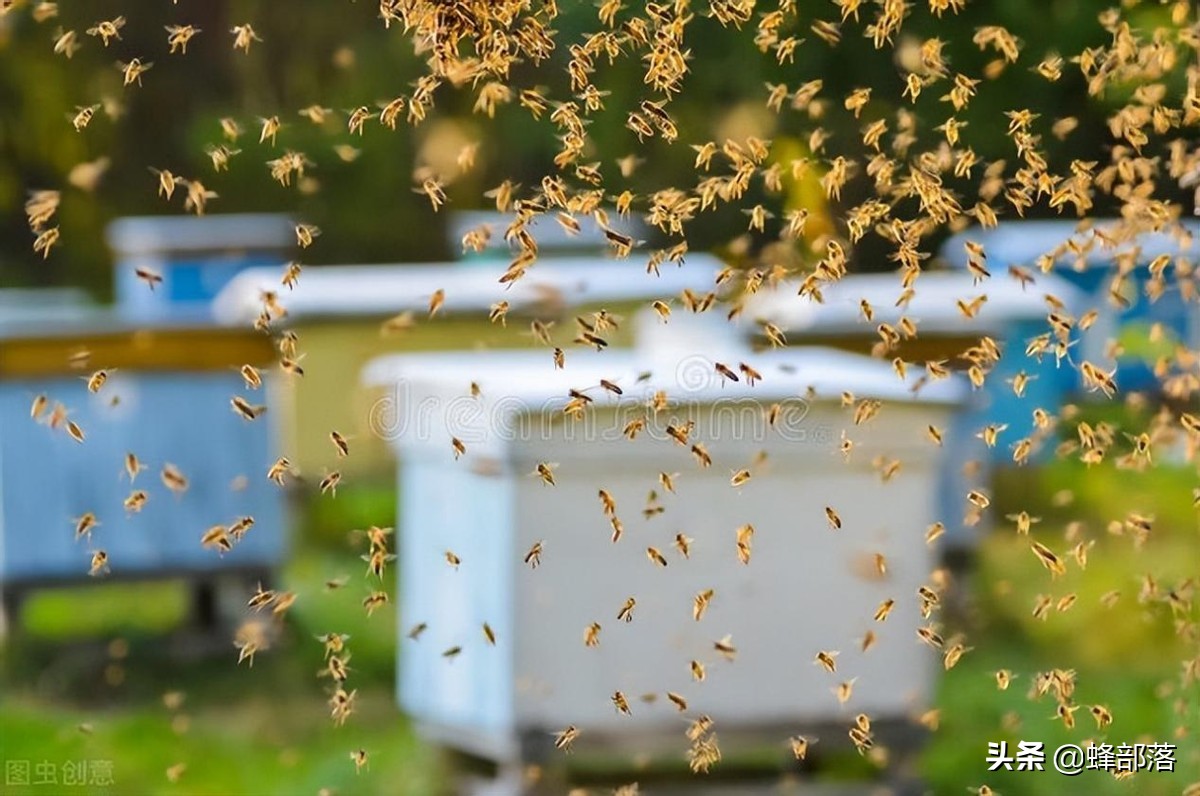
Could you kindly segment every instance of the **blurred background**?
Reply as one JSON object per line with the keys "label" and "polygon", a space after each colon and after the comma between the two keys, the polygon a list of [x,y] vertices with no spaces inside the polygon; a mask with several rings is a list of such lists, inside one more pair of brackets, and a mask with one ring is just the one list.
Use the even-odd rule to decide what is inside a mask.
{"label": "blurred background", "polygon": [[[173,4],[95,0],[82,7],[62,3],[57,18],[38,24],[25,9],[0,17],[0,288],[80,288],[90,303],[106,305],[114,299],[114,253],[104,231],[118,217],[180,214],[157,195],[154,167],[199,180],[217,193],[209,213],[281,213],[321,228],[318,244],[298,253],[286,241],[273,246],[279,262],[298,256],[305,266],[446,261],[462,256],[449,230],[453,211],[485,209],[483,193],[507,178],[530,186],[554,170],[555,138],[515,102],[499,108],[493,121],[472,112],[472,92],[442,89],[432,116],[418,127],[368,124],[362,136],[347,133],[347,112],[409,92],[423,66],[402,31],[385,29],[372,2],[210,0]],[[356,403],[347,412],[360,444],[377,451],[329,501],[319,495],[320,469],[336,464],[328,447],[286,493],[286,552],[237,572],[241,588],[266,570],[277,589],[301,594],[268,651],[239,667],[227,631],[206,631],[220,598],[172,578],[29,591],[4,642],[0,706],[0,758],[55,766],[56,784],[10,784],[5,793],[440,793],[450,780],[448,758],[417,735],[396,705],[397,607],[393,601],[366,617],[360,589],[329,589],[330,578],[361,576],[365,541],[349,529],[394,525],[399,508],[393,464]],[[1139,472],[1052,458],[1024,468],[999,467],[992,484],[994,518],[1025,511],[1041,520],[1034,532],[1057,540],[1071,523],[1082,523],[1097,539],[1087,570],[1073,569],[1054,589],[1078,595],[1078,606],[1044,621],[1030,614],[1047,583],[1023,539],[1005,531],[984,536],[957,573],[952,626],[967,633],[973,651],[938,680],[935,715],[917,764],[920,778],[936,794],[960,794],[985,782],[1002,794],[1173,794],[1200,777],[1194,737],[1200,698],[1179,676],[1180,661],[1198,651],[1168,607],[1146,596],[1150,574],[1163,589],[1196,576],[1195,466],[1179,455]],[[704,18],[688,30],[693,56],[686,89],[671,107],[682,141],[639,143],[620,112],[597,115],[590,128],[610,186],[645,192],[695,181],[691,143],[754,136],[772,140],[780,161],[809,156],[809,132],[818,125],[831,133],[814,169],[770,196],[756,180],[745,206],[761,202],[776,213],[762,236],[746,236],[746,216],[729,206],[689,230],[689,247],[741,268],[756,264],[788,209],[808,208],[810,242],[835,229],[834,220],[874,192],[861,173],[834,204],[820,189],[821,164],[838,155],[862,159],[861,122],[834,101],[778,115],[765,108],[768,84],[822,79],[827,98],[873,88],[866,117],[892,117],[899,106],[904,62],[931,36],[946,41],[952,70],[979,75],[995,57],[970,43],[980,25],[1004,25],[1036,56],[1009,67],[959,114],[972,148],[984,163],[1015,157],[1003,113],[1024,107],[1046,120],[1074,117],[1074,131],[1042,142],[1051,170],[1065,172],[1071,159],[1112,162],[1107,115],[1128,100],[1119,87],[1092,98],[1076,69],[1048,82],[1029,67],[1046,54],[1073,54],[1111,41],[1095,20],[1105,4],[1074,0],[996,0],[939,19],[920,13],[907,21],[894,53],[849,34],[835,51],[811,36],[790,65],[760,55],[751,36]],[[1035,737],[1051,747],[1082,737],[1054,720],[1054,705],[1024,698],[1036,671],[1073,668],[1091,696],[1117,716],[1121,740],[1179,743],[1178,773],[1141,775],[1133,783],[1090,775],[1084,792],[1054,773],[984,772],[987,742]],[[8,352],[44,337],[67,349],[130,346],[131,325],[103,320],[76,339],[46,328],[75,317],[16,311],[19,298],[0,310]],[[357,715],[342,728],[329,721],[320,636],[334,629],[352,638]],[[415,338],[379,339],[371,319],[370,344],[356,362],[392,350],[478,348],[482,325],[450,325]],[[1109,421],[1132,433],[1148,426],[1161,404],[1150,390],[1146,401],[1081,405],[1057,433],[1071,439],[1079,422]],[[23,207],[30,191],[61,190],[61,243],[47,259],[35,254]],[[0,441],[11,465],[40,370],[24,371],[0,357],[0,375],[18,383],[0,418]],[[108,49],[89,37],[71,59],[52,54],[56,28],[81,30],[122,13],[130,22]],[[635,63],[600,67],[597,79],[613,108],[631,108],[643,94]],[[549,69],[517,68],[511,83],[566,97],[565,47]],[[1155,518],[1154,542],[1132,555],[1129,540],[1103,530],[1132,512]],[[413,187],[423,165],[451,175],[448,207],[437,214]],[[303,152],[314,164],[288,188],[271,180],[265,163],[286,149]],[[592,3],[563,3],[555,25],[564,41],[597,27]],[[927,143],[948,114],[939,91],[927,91],[911,106]],[[870,235],[851,251],[853,272],[888,271],[887,245]],[[852,754],[826,762],[821,781],[870,776],[873,765]],[[202,29],[184,57],[168,56],[163,26],[184,22]],[[135,56],[155,62],[141,89],[123,88],[115,62]],[[1147,3],[1124,11],[1135,27],[1172,26],[1169,6]],[[216,370],[236,368],[236,345],[200,334],[192,345],[211,347]],[[69,762],[111,763],[112,778],[66,782]],[[245,54],[231,49],[230,27],[250,20],[261,39]],[[338,358],[342,345],[333,333],[324,343],[315,334],[311,362]],[[257,141],[262,117],[282,120],[278,146]],[[69,123],[78,106],[102,105],[83,134]],[[475,169],[461,174],[455,157],[471,141],[479,144]],[[644,160],[630,177],[618,178],[614,160],[631,153]],[[1171,96],[1181,95],[1186,84],[1183,63],[1163,80]],[[224,144],[237,152],[218,173],[207,150]],[[371,749],[370,767],[359,775],[348,751]],[[313,104],[333,111],[318,125],[298,112]],[[1018,673],[1011,691],[994,687],[998,668]],[[1093,212],[1112,216],[1120,203],[1100,195]],[[60,526],[41,533],[67,533],[76,514],[64,508]],[[232,119],[243,131],[235,141],[224,136],[221,120]],[[266,437],[250,467],[273,461]],[[321,406],[348,401],[333,382]],[[1115,588],[1126,597],[1107,610],[1099,598]],[[59,368],[60,386],[82,375]],[[1184,198],[1165,184],[1159,196]],[[284,407],[293,421],[307,410]]]}

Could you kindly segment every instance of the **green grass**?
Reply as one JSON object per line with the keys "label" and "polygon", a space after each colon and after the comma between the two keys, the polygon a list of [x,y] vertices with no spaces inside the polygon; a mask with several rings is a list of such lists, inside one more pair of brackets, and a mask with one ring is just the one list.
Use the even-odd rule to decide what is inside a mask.
{"label": "green grass", "polygon": [[[361,575],[362,562],[353,554],[306,553],[298,556],[285,573],[284,586],[304,595],[292,608],[286,628],[270,649],[257,655],[253,667],[238,666],[233,645],[197,653],[183,634],[163,635],[164,623],[184,616],[185,594],[178,585],[142,584],[49,592],[32,600],[24,613],[29,632],[5,649],[3,689],[0,693],[0,758],[9,761],[51,761],[61,778],[63,764],[87,760],[111,761],[114,787],[62,786],[70,794],[316,794],[324,788],[343,794],[437,794],[443,780],[438,753],[417,741],[394,699],[395,611],[387,606],[367,619],[359,603],[362,596],[354,580],[344,589],[326,592],[322,583],[335,574]],[[351,673],[348,688],[358,688],[356,712],[343,727],[334,727],[325,703],[330,680],[317,677],[324,651],[314,635],[332,631],[350,633]],[[45,785],[2,788],[3,794],[47,794],[61,790]],[[349,754],[360,747],[369,751],[369,767],[358,775]],[[183,691],[184,704],[175,712],[164,706],[163,693]],[[169,782],[166,769],[181,763],[187,766],[176,783]]]}

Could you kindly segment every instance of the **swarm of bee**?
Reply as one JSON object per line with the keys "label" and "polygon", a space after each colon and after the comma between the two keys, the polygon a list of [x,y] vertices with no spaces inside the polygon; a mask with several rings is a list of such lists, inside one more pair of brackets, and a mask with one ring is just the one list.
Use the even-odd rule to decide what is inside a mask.
{"label": "swarm of bee", "polygon": [[[648,254],[646,273],[686,259],[688,229],[726,205],[745,212],[747,231],[734,250],[761,243],[763,261],[721,272],[710,293],[657,298],[649,305],[664,324],[679,305],[696,314],[721,307],[718,290],[742,282],[725,309],[732,322],[758,288],[795,279],[801,302],[817,302],[846,275],[855,245],[873,235],[888,244],[904,306],[920,291],[934,236],[1044,209],[1085,219],[1100,196],[1121,202],[1120,220],[1102,229],[1083,221],[1076,237],[1028,268],[995,269],[983,244],[967,241],[968,268],[982,292],[957,299],[954,310],[969,320],[985,307],[989,280],[1012,280],[1031,287],[1061,259],[1113,252],[1146,232],[1162,232],[1190,245],[1179,204],[1162,197],[1161,184],[1200,188],[1200,154],[1188,141],[1200,120],[1200,25],[1189,2],[1163,2],[1158,26],[1142,30],[1115,6],[1096,12],[1107,42],[1075,54],[1034,53],[1000,24],[980,26],[969,41],[914,38],[904,27],[912,17],[958,15],[966,0],[837,0],[802,13],[795,0],[667,0],[643,3],[599,1],[591,28],[578,38],[558,33],[556,0],[378,0],[379,24],[408,40],[425,67],[404,94],[339,112],[315,104],[256,120],[259,144],[287,144],[287,118],[346,121],[337,155],[348,162],[360,153],[348,143],[370,127],[419,126],[437,115],[437,98],[462,93],[483,121],[514,105],[550,130],[558,144],[552,171],[526,187],[507,179],[482,196],[512,220],[502,233],[514,255],[497,278],[498,291],[537,269],[540,219],[578,233],[581,219],[594,219],[616,259],[642,255],[642,242],[618,230],[614,218],[637,214],[670,243]],[[830,97],[821,79],[765,85],[760,102],[805,135],[804,154],[788,154],[757,136],[700,141],[674,117],[672,105],[686,90],[691,64],[708,56],[689,47],[689,30],[704,19],[742,32],[770,62],[795,66],[811,48],[836,48],[847,37],[863,37],[895,58],[899,103],[886,113],[870,88]],[[1077,118],[1044,119],[1017,106],[997,120],[1012,145],[1011,160],[983,161],[971,148],[973,130],[958,116],[980,92],[1002,90],[1005,72],[1019,67],[1054,83],[1071,71],[1083,76],[1089,95],[1126,98],[1106,119],[1112,151],[1109,163],[1073,160],[1057,171],[1047,159],[1046,135],[1065,141],[1080,127]],[[1078,437],[1059,444],[1057,455],[1136,471],[1152,465],[1155,452],[1181,442],[1188,463],[1200,445],[1200,415],[1183,410],[1199,387],[1196,353],[1181,346],[1154,364],[1169,404],[1133,434],[1110,423],[1075,422]],[[1072,350],[1080,334],[1093,333],[1099,307],[1074,318],[1057,297],[1047,295],[1046,331],[1026,342],[1026,354],[1076,370],[1086,390],[1107,401],[1122,395],[1115,371]],[[616,116],[640,146],[692,147],[697,182],[635,194],[623,186],[644,158],[603,150],[588,129],[595,120]],[[973,651],[964,637],[946,636],[934,616],[943,606],[947,577],[940,569],[916,595],[893,594],[865,621],[884,623],[898,601],[915,600],[925,621],[915,635],[949,670]],[[1028,564],[1044,567],[1049,591],[1072,569],[1085,569],[1095,538],[1075,524],[1060,541],[1030,535],[1038,519],[1023,512],[1007,518],[1031,550]],[[900,343],[918,338],[920,318],[906,317],[896,324],[880,323],[874,353],[904,380],[910,369],[924,368],[926,382],[950,377],[947,361],[905,362]],[[354,714],[346,634],[323,634],[331,719],[341,725]],[[1168,611],[1180,638],[1197,640],[1193,580],[1161,585],[1148,573],[1140,599]],[[1071,669],[1025,673],[1032,700],[1052,696],[1057,721],[1075,727],[1077,676]],[[48,258],[59,241],[59,191],[39,189],[25,203],[34,252]],[[389,529],[371,527],[362,608],[368,614],[388,603]],[[1195,272],[1187,258],[1164,256],[1151,263],[1146,301],[1175,290],[1185,302],[1196,302]],[[303,377],[296,333],[274,328],[288,316],[283,299],[265,291],[256,328],[277,336],[285,375]],[[114,46],[137,18],[118,17],[54,36],[53,52],[70,57],[82,46]],[[184,211],[202,215],[220,195],[200,183],[148,165],[157,178],[146,187],[168,202],[181,190]],[[645,95],[629,108],[610,107],[600,81],[605,66],[625,59],[639,65]],[[705,773],[722,761],[713,719],[700,714],[686,727],[686,760],[694,772]],[[828,204],[870,193],[830,223],[817,224],[817,208],[784,208],[784,186],[813,180]],[[1012,444],[1012,461],[1023,465],[1070,416],[1068,409],[1029,406],[1039,432]],[[286,188],[318,165],[307,154],[286,148],[265,163],[244,165]],[[1001,344],[985,336],[959,355],[972,386],[983,387],[1000,356]],[[437,212],[451,202],[453,175],[419,163],[411,186]],[[572,345],[603,352],[618,320],[601,313],[579,318]],[[63,404],[38,395],[31,416],[83,443],[86,438]],[[221,127],[227,143],[205,149],[217,174],[243,163],[231,145],[252,121],[225,118]],[[868,715],[860,712],[844,729],[855,750],[877,760],[883,751]],[[846,394],[842,403],[856,432],[866,435],[887,404]],[[225,553],[254,525],[250,517],[210,527],[199,543]],[[270,648],[267,623],[253,618],[236,633],[240,663]],[[1130,515],[1108,530],[1139,550],[1154,538],[1153,518]],[[645,547],[654,568],[686,566],[693,540],[680,531],[672,547]],[[668,425],[668,435],[705,468],[714,461],[692,426]],[[1126,256],[1107,287],[1111,309],[1127,308],[1134,260]],[[524,333],[553,352],[553,368],[569,367],[566,349],[552,342],[550,323],[534,320]],[[248,607],[282,617],[297,595],[259,589]],[[743,566],[754,566],[754,526],[737,527],[728,555]],[[156,76],[144,54],[117,64],[130,91]],[[184,58],[195,35],[215,36],[186,23],[167,28],[169,53]],[[1072,609],[1080,595],[1046,593],[1032,609],[1039,620]],[[860,141],[833,142],[825,123],[842,112],[860,123]],[[654,609],[630,595],[621,606],[596,606],[623,625]],[[752,362],[715,364],[721,383],[762,380]],[[225,44],[244,54],[261,41],[250,20],[233,27]],[[964,523],[973,526],[990,513],[989,494],[972,489]],[[836,675],[840,651],[814,648],[815,676]],[[529,475],[549,489],[572,475],[542,461]],[[977,74],[958,72],[953,57],[965,49],[989,58]],[[611,493],[598,492],[616,544],[624,531]],[[515,82],[562,69],[570,91],[554,97],[542,80]],[[573,724],[555,734],[554,747],[568,753],[587,733]],[[76,107],[67,118],[85,136],[100,104]],[[886,483],[902,471],[903,461],[882,456],[870,463]],[[555,550],[539,541],[522,558],[529,575]],[[75,535],[90,540],[102,525],[91,511],[75,520]],[[830,683],[831,699],[852,705],[856,678]],[[88,571],[98,577],[121,564],[96,547]],[[383,323],[382,334],[400,334],[420,321],[409,312]],[[166,464],[161,482],[174,493],[188,489],[187,476]],[[768,346],[787,345],[786,329],[757,319]],[[232,411],[251,422],[266,408],[234,395]],[[305,222],[294,229],[300,249],[316,245],[321,229]],[[265,475],[281,488],[295,471],[284,456]],[[495,231],[483,228],[463,236],[463,250],[481,250]],[[696,593],[692,618],[701,621],[717,592],[707,587]],[[991,449],[1001,443],[1003,424],[971,430]],[[804,760],[816,739],[798,735],[786,740],[796,759]],[[461,172],[474,167],[479,143],[471,141],[455,159]],[[332,470],[320,479],[319,490],[336,499],[342,471]],[[1105,705],[1086,708],[1101,732],[1116,720]],[[847,533],[836,507],[826,506],[824,532]],[[1182,665],[1181,686],[1194,689],[1200,666],[1191,658]],[[727,635],[712,647],[735,666],[739,649]],[[587,413],[593,398],[573,390],[568,415]],[[280,282],[290,289],[304,278],[300,263],[288,263]],[[631,699],[617,689],[609,698],[618,714],[633,715]],[[752,482],[754,468],[730,469],[734,490]],[[471,563],[446,550],[444,562],[467,578]],[[582,633],[586,647],[601,644],[601,624],[593,621]],[[352,454],[346,436],[329,432],[338,460]],[[259,389],[263,376],[249,364],[241,370],[247,389]],[[940,96],[934,117],[917,111],[918,97]],[[427,321],[435,320],[446,299],[441,289],[430,297]],[[509,302],[497,301],[488,318],[505,328]],[[889,562],[877,552],[866,569],[883,579]],[[923,536],[932,545],[953,518],[941,518]],[[643,512],[648,519],[666,510],[655,491]],[[931,425],[926,431],[930,445],[942,446],[948,431]],[[136,513],[151,495],[139,489],[124,504]],[[86,384],[93,394],[104,389],[107,371],[100,370]],[[995,686],[1004,691],[1019,674],[1000,669]],[[442,652],[448,666],[471,646],[456,645]],[[864,322],[875,325],[875,309],[864,298],[859,305]],[[368,771],[366,751],[350,752],[356,770]],[[142,467],[132,452],[125,466],[131,483]],[[1021,373],[1009,385],[1022,398],[1029,380]],[[623,429],[631,441],[646,425],[637,418]],[[659,486],[671,494],[677,474],[662,473]],[[705,664],[692,660],[693,681],[704,682]],[[455,458],[469,459],[467,445],[454,438]],[[669,701],[687,713],[687,699],[668,691]],[[495,631],[484,622],[482,643],[495,645]],[[150,291],[163,278],[140,269]],[[849,460],[855,441],[843,436],[840,450]],[[859,642],[864,653],[876,642],[870,630]],[[428,626],[421,621],[407,635],[414,642]],[[1121,597],[1115,590],[1100,599],[1109,608]],[[621,388],[609,380],[599,387],[620,394]],[[783,409],[766,410],[773,424]],[[921,720],[936,727],[936,711]],[[661,394],[647,412],[669,400]]]}

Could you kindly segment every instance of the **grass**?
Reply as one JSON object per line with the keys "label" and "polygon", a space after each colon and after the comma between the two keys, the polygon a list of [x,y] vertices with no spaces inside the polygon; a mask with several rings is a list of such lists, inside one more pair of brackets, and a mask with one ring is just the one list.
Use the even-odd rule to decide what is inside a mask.
{"label": "grass", "polygon": [[[328,593],[322,586],[331,575],[360,575],[363,564],[345,531],[394,515],[394,498],[388,486],[363,486],[301,510],[300,551],[284,572],[283,586],[301,593],[281,638],[248,669],[223,642],[214,655],[197,655],[170,631],[186,613],[186,592],[170,584],[113,585],[41,594],[26,607],[30,635],[6,646],[0,706],[0,758],[59,765],[69,761],[112,760],[113,788],[69,787],[67,793],[228,794],[398,794],[426,796],[443,791],[447,780],[440,755],[418,740],[394,703],[395,615],[391,605],[366,618],[354,586]],[[1150,796],[1177,794],[1200,777],[1200,758],[1192,735],[1175,737],[1176,728],[1200,726],[1200,696],[1180,684],[1180,659],[1200,654],[1200,643],[1183,644],[1162,599],[1139,600],[1146,573],[1153,572],[1161,595],[1195,574],[1200,540],[1190,497],[1195,473],[1169,465],[1142,473],[1056,463],[1002,474],[995,488],[996,532],[989,536],[967,581],[967,608],[947,633],[965,632],[972,649],[939,683],[940,724],[923,753],[920,770],[932,793],[959,796],[985,784],[1001,794],[1043,796],[1071,793]],[[1173,741],[1179,745],[1177,774],[1144,773],[1124,782],[1094,771],[1070,780],[1055,772],[986,772],[985,759],[988,741],[1042,740],[1048,749],[1089,739],[1118,743]],[[333,727],[325,704],[328,682],[314,676],[322,661],[321,645],[312,636],[334,630],[351,634],[351,686],[359,689],[357,712],[344,727]],[[1022,509],[1041,517],[1033,536],[1065,556],[1064,529],[1076,520],[1079,539],[1093,541],[1086,570],[1071,562],[1065,577],[1051,578],[1003,516]],[[1078,726],[1069,731],[1054,716],[1054,701],[1027,697],[1036,673],[1055,667],[1077,671]],[[1143,546],[1109,528],[1133,511],[1155,517],[1154,529]],[[1077,598],[1071,609],[1036,620],[1031,611],[1039,594],[1058,599],[1072,592]],[[1116,720],[1101,733],[1086,711],[1091,704],[1105,704]],[[356,775],[349,753],[361,747],[370,751],[370,769]],[[1007,667],[1017,676],[1008,691],[997,690],[992,673]],[[171,711],[162,703],[164,691],[184,691],[183,706]],[[48,794],[54,787],[7,787],[4,794]],[[1098,598],[1113,588],[1122,592],[1116,605],[1106,610]],[[177,782],[169,782],[166,771],[185,763]]]}

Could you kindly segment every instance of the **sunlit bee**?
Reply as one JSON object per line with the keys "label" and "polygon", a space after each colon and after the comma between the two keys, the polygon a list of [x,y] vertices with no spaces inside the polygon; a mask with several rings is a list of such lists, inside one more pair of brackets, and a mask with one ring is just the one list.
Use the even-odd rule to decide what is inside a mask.
{"label": "sunlit bee", "polygon": [[187,490],[189,485],[189,481],[177,467],[169,463],[164,465],[160,473],[160,477],[166,488],[177,495],[181,494]]}
{"label": "sunlit bee", "polygon": [[636,606],[636,599],[631,596],[625,600],[617,615],[618,621],[631,622],[633,618],[633,613]]}
{"label": "sunlit bee", "polygon": [[445,562],[451,567],[457,570],[463,561],[461,559],[457,554],[450,550],[446,550],[444,554]]}
{"label": "sunlit bee", "polygon": [[45,412],[49,402],[48,397],[44,394],[40,394],[36,396],[31,404],[30,413],[30,418],[38,422]]}
{"label": "sunlit bee", "polygon": [[538,476],[543,485],[556,486],[555,476],[553,470],[554,464],[544,462],[540,462],[536,466],[532,474]]}
{"label": "sunlit bee", "polygon": [[95,550],[91,556],[89,575],[94,577],[99,575],[106,574],[110,571],[108,555],[105,550]]}
{"label": "sunlit bee", "polygon": [[342,476],[339,471],[332,471],[323,477],[319,483],[319,487],[322,494],[329,493],[336,498],[336,490],[341,481]]}
{"label": "sunlit bee", "polygon": [[335,430],[329,433],[329,438],[335,449],[338,458],[343,458],[349,455],[349,448],[347,439],[340,433]]}
{"label": "sunlit bee", "polygon": [[63,55],[69,59],[73,57],[74,53],[78,51],[82,45],[79,43],[77,34],[75,30],[69,30],[65,31],[60,27],[55,35],[54,39],[53,52],[57,55]]}
{"label": "sunlit bee", "polygon": [[1009,669],[1000,669],[995,672],[994,676],[998,689],[1002,691],[1007,690],[1012,680],[1016,678],[1016,675],[1013,675]]}
{"label": "sunlit bee", "polygon": [[128,62],[118,62],[117,67],[123,74],[124,87],[135,83],[140,87],[142,84],[141,76],[155,65],[151,62],[143,62],[138,58],[133,58]]}
{"label": "sunlit bee", "polygon": [[543,552],[543,541],[536,541],[527,552],[523,559],[524,563],[530,566],[531,569],[535,569],[541,564],[541,556]]}
{"label": "sunlit bee", "polygon": [[93,119],[96,110],[100,109],[101,105],[96,104],[88,106],[76,106],[74,114],[69,116],[72,124],[76,132],[81,132],[86,129]]}
{"label": "sunlit bee", "polygon": [[424,622],[420,622],[413,626],[406,635],[411,640],[417,641],[421,634],[427,629],[428,625]]}
{"label": "sunlit bee", "polygon": [[1031,548],[1043,565],[1055,576],[1063,575],[1066,571],[1065,562],[1043,544],[1035,541],[1032,544]]}
{"label": "sunlit bee", "polygon": [[927,544],[933,544],[938,538],[944,534],[945,530],[945,525],[940,521],[932,524],[926,529],[925,536],[925,540]]}
{"label": "sunlit bee", "polygon": [[389,598],[386,592],[382,591],[373,591],[367,597],[363,599],[362,604],[366,611],[368,616],[373,615],[374,611],[381,607],[385,604],[389,602]]}
{"label": "sunlit bee", "polygon": [[297,244],[300,248],[307,248],[312,245],[314,239],[321,234],[320,228],[310,224],[302,223],[295,226],[295,233]]}
{"label": "sunlit bee", "polygon": [[75,538],[76,540],[85,535],[90,536],[91,532],[100,525],[94,513],[90,512],[86,512],[75,520]]}
{"label": "sunlit bee", "polygon": [[281,457],[268,469],[267,478],[280,486],[284,485],[286,476],[291,473],[292,469],[290,461],[285,457]]}
{"label": "sunlit bee", "polygon": [[651,563],[664,568],[668,565],[668,561],[657,548],[650,546],[652,547],[647,547],[646,553]]}
{"label": "sunlit bee", "polygon": [[825,651],[823,650],[818,652],[814,658],[814,663],[818,664],[829,673],[835,673],[837,669],[836,662],[836,658],[840,653],[837,651]]}
{"label": "sunlit bee", "polygon": [[272,146],[275,146],[277,136],[282,126],[278,116],[272,116],[267,118],[260,118],[260,135],[259,144],[263,143],[269,140]]}
{"label": "sunlit bee", "polygon": [[210,528],[201,536],[201,546],[207,549],[214,549],[223,554],[232,550],[233,544],[225,526],[221,525],[217,525]]}
{"label": "sunlit bee", "polygon": [[262,40],[256,33],[251,25],[247,23],[248,24],[236,25],[229,31],[234,37],[233,49],[239,49],[248,54],[251,46],[253,42],[261,42]]}
{"label": "sunlit bee", "polygon": [[962,643],[955,643],[948,648],[944,654],[943,661],[944,669],[947,670],[954,668],[958,663],[963,655],[972,648],[965,647]]}
{"label": "sunlit bee", "polygon": [[101,21],[86,30],[87,35],[100,38],[104,46],[107,47],[112,39],[121,40],[119,32],[125,25],[126,21],[123,16],[119,16],[111,20]]}
{"label": "sunlit bee", "polygon": [[673,545],[680,554],[687,560],[690,556],[691,546],[694,540],[681,532],[676,534]]}
{"label": "sunlit bee", "polygon": [[571,751],[572,744],[578,739],[580,732],[574,725],[569,725],[567,728],[555,734],[554,747],[567,753]]}
{"label": "sunlit bee", "polygon": [[601,630],[601,624],[594,622],[586,626],[584,633],[584,643],[586,647],[595,647],[599,645],[599,637]]}
{"label": "sunlit bee", "polygon": [[169,54],[174,54],[178,51],[186,55],[187,45],[194,36],[203,31],[191,25],[173,25],[164,27],[168,34]]}
{"label": "sunlit bee", "polygon": [[123,502],[123,506],[128,513],[137,513],[141,511],[148,499],[148,494],[142,490],[134,490]]}
{"label": "sunlit bee", "polygon": [[838,684],[833,690],[839,703],[844,705],[852,698],[854,685],[857,679],[856,677]]}
{"label": "sunlit bee", "polygon": [[620,691],[615,691],[611,697],[611,701],[619,713],[626,715],[632,715],[629,704],[624,694]]}
{"label": "sunlit bee", "polygon": [[709,588],[697,593],[694,598],[693,605],[693,615],[694,621],[700,621],[706,612],[711,601],[715,593],[713,589]]}
{"label": "sunlit bee", "polygon": [[944,639],[932,627],[922,626],[917,629],[918,638],[923,642],[936,649],[941,649],[944,644]]}

